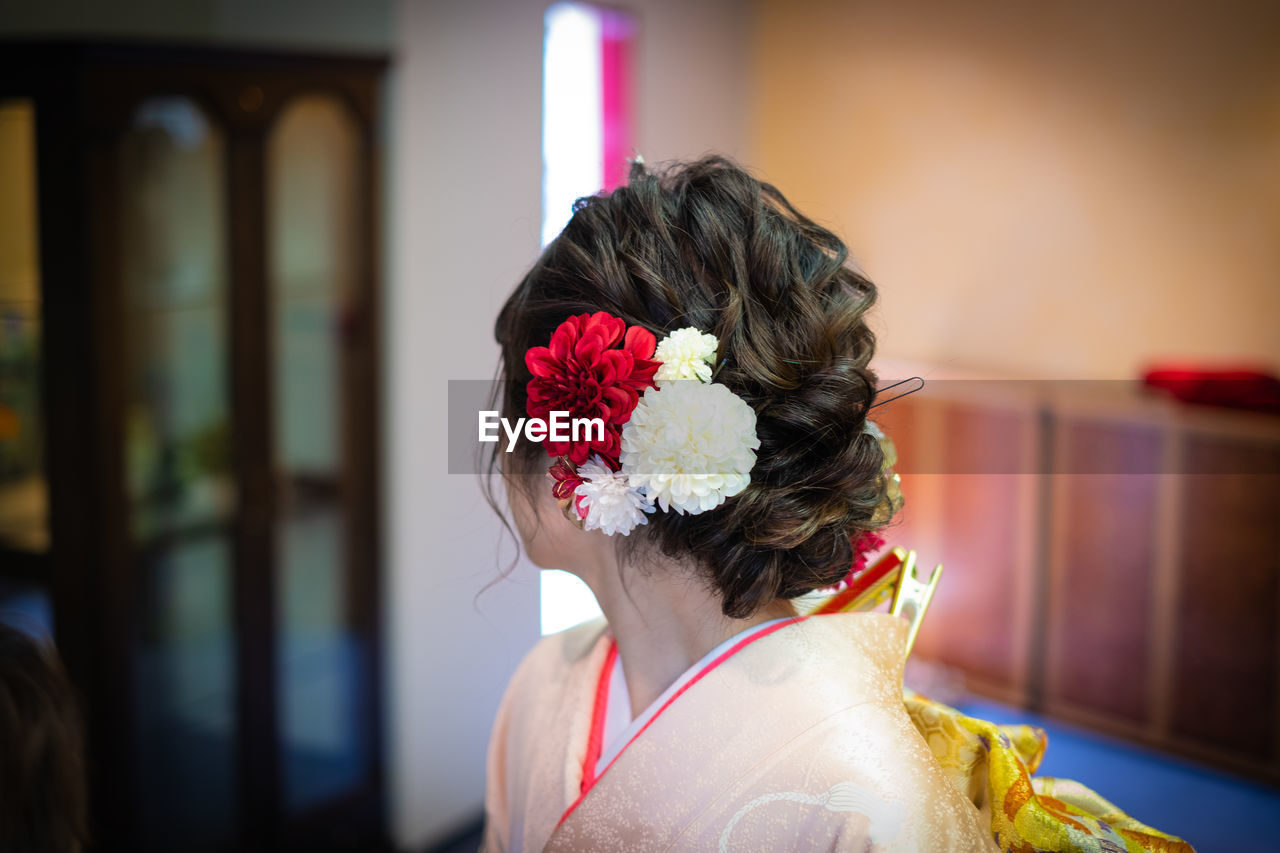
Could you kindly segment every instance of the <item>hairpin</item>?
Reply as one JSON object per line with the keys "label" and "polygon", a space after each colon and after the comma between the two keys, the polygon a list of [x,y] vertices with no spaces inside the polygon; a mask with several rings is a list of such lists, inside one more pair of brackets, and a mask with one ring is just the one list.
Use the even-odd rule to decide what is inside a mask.
{"label": "hairpin", "polygon": [[921,377],[915,376],[891,384],[877,390],[873,398],[878,396],[884,392],[910,381],[915,380],[920,383],[918,386],[888,399],[873,404],[870,408],[875,408],[903,397],[920,390],[924,387],[925,383]]}

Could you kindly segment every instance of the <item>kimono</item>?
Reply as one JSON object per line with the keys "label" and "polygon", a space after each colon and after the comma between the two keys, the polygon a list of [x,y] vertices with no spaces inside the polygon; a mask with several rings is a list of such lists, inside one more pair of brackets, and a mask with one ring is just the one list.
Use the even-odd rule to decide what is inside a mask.
{"label": "kimono", "polygon": [[488,755],[485,851],[814,850],[997,851],[984,813],[950,779],[905,710],[902,683],[908,622],[885,613],[837,613],[783,620],[738,642],[688,679],[598,775],[595,771],[608,698],[606,666],[617,653],[607,625],[600,619],[543,639],[519,667],[499,708]]}
{"label": "kimono", "polygon": [[1137,822],[1078,782],[1032,776],[1046,745],[1043,731],[1031,726],[995,726],[902,688],[909,622],[883,612],[827,612],[775,621],[743,633],[707,656],[623,732],[622,743],[604,744],[618,653],[607,624],[600,619],[542,639],[514,674],[495,719],[488,757],[484,851],[766,851],[799,850],[912,851],[1161,851],[1193,853],[1189,844]]}

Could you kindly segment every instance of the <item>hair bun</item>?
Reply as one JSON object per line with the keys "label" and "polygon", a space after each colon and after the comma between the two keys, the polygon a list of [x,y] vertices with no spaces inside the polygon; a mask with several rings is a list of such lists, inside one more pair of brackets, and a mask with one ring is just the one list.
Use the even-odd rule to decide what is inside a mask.
{"label": "hair bun", "polygon": [[542,255],[501,311],[495,332],[503,350],[505,414],[524,414],[525,351],[548,338],[565,316],[601,310],[660,335],[691,325],[715,335],[719,343],[717,380],[755,409],[760,446],[749,486],[711,514],[655,514],[640,536],[627,536],[625,547],[652,540],[669,558],[696,562],[721,596],[724,614],[741,618],[777,598],[790,598],[839,581],[851,567],[853,537],[889,521],[883,449],[864,428],[877,383],[870,362],[876,338],[864,319],[878,297],[874,284],[846,265],[848,251],[836,235],[799,213],[780,192],[723,158],[711,157],[650,172],[639,156],[631,164],[629,185],[577,201],[572,221]]}

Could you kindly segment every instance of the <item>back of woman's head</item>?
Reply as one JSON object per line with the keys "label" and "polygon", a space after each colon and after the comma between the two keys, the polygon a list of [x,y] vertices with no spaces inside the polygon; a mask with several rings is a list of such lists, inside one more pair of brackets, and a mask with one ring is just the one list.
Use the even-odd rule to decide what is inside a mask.
{"label": "back of woman's head", "polygon": [[86,804],[81,725],[74,696],[58,658],[52,648],[0,622],[0,849],[8,853],[64,853],[79,850],[85,839],[85,816]]}
{"label": "back of woman's head", "polygon": [[[511,419],[526,415],[527,349],[546,344],[559,324],[575,314],[603,311],[661,336],[690,325],[719,339],[716,380],[754,408],[760,445],[747,488],[714,510],[695,515],[659,511],[625,540],[628,547],[651,541],[668,557],[694,561],[722,597],[725,615],[742,617],[777,598],[791,598],[837,582],[850,569],[853,537],[887,522],[889,497],[881,446],[864,428],[877,380],[869,365],[876,341],[864,318],[876,299],[875,285],[847,266],[847,248],[835,235],[796,211],[780,192],[723,158],[710,157],[651,173],[637,163],[626,187],[578,201],[572,220],[544,252],[500,311],[495,332],[502,351],[502,415]],[[507,469],[540,474],[549,463],[540,445],[525,442]],[[519,495],[531,500],[533,489],[547,488],[545,477],[516,478]]]}

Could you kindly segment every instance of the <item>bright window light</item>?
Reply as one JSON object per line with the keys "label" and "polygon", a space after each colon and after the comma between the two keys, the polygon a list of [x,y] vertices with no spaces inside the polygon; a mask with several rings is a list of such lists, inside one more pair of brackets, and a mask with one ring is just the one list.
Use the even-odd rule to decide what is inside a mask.
{"label": "bright window light", "polygon": [[603,186],[603,107],[601,95],[601,23],[599,14],[593,8],[573,3],[559,3],[551,6],[546,13],[546,33],[544,61],[543,168],[543,214],[542,245],[550,243],[569,220],[573,203],[577,198],[598,192]]}
{"label": "bright window light", "polygon": [[560,631],[601,615],[601,611],[590,588],[576,576],[566,572],[554,570],[542,570],[541,575],[540,591],[541,595],[541,634],[546,635]]}
{"label": "bright window light", "polygon": [[543,210],[542,245],[550,243],[569,221],[574,200],[617,186],[625,181],[628,157],[632,156],[630,58],[635,29],[634,20],[628,13],[603,9],[582,3],[563,2],[550,5],[545,17],[543,119]]}

